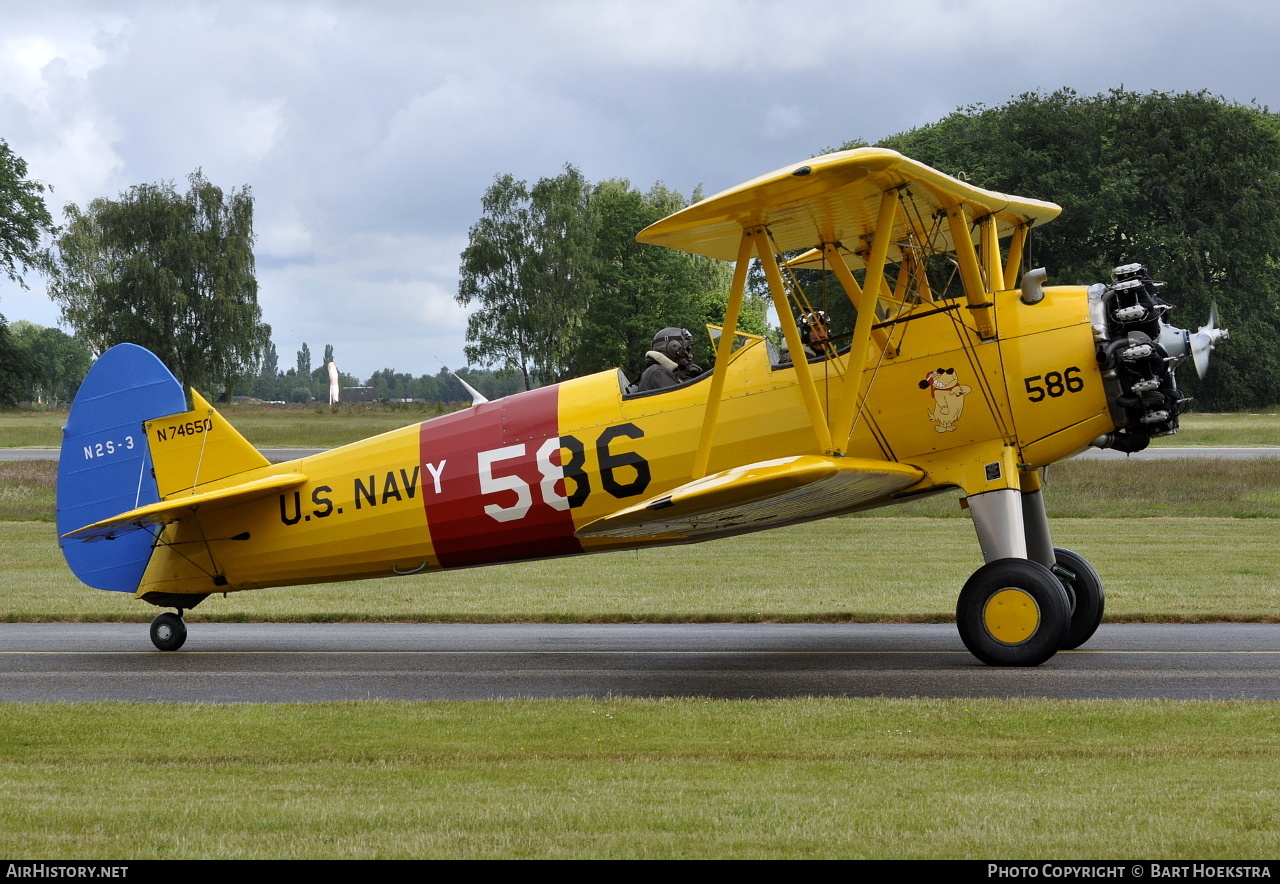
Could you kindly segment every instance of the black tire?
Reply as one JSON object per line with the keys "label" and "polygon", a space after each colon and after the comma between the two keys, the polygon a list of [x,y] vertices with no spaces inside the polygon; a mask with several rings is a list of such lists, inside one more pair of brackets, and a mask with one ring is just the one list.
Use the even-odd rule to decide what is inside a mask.
{"label": "black tire", "polygon": [[154,618],[150,626],[150,637],[156,648],[163,651],[177,651],[184,643],[187,636],[187,629],[183,620],[178,614],[166,612]]}
{"label": "black tire", "polygon": [[988,563],[974,573],[961,591],[957,605],[957,627],[966,647],[985,664],[999,666],[1037,666],[1049,659],[1059,650],[1071,624],[1070,602],[1066,591],[1056,576],[1044,566],[1030,560],[1009,558]]}
{"label": "black tire", "polygon": [[1073,579],[1055,569],[1055,573],[1066,589],[1072,606],[1070,626],[1060,650],[1075,649],[1086,642],[1094,635],[1103,617],[1105,602],[1103,584],[1095,569],[1083,558],[1070,550],[1055,548],[1054,552],[1058,567],[1074,575]]}

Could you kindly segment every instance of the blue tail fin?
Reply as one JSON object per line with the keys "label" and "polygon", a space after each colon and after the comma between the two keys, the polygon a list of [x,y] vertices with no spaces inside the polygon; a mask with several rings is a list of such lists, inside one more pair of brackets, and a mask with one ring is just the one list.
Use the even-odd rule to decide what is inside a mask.
{"label": "blue tail fin", "polygon": [[[159,500],[143,422],[188,410],[182,386],[157,357],[142,347],[124,343],[107,351],[92,366],[74,399],[63,435],[57,482],[57,524],[60,537],[80,527]],[[111,539],[99,538],[97,542],[60,540],[65,559],[77,577],[92,588],[133,593],[139,585],[156,538],[150,530],[137,530]]]}

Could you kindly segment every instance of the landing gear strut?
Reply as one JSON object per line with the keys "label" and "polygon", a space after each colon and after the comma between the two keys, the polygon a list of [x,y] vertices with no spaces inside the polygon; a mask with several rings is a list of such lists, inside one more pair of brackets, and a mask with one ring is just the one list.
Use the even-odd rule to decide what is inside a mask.
{"label": "landing gear strut", "polygon": [[178,613],[164,612],[154,618],[150,626],[150,637],[156,648],[163,651],[177,651],[184,643],[187,636],[187,629],[179,611]]}

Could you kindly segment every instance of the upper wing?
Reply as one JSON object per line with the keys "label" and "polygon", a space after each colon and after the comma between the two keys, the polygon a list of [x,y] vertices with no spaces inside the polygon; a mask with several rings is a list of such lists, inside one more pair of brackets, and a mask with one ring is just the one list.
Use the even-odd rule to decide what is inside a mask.
{"label": "upper wing", "polygon": [[874,235],[880,194],[901,187],[904,201],[911,201],[908,211],[898,213],[892,240],[898,243],[927,240],[934,251],[949,251],[952,246],[947,226],[931,224],[936,213],[958,204],[964,205],[970,219],[995,214],[1000,237],[1027,221],[1039,224],[1053,219],[1062,211],[1056,204],[1006,195],[971,186],[889,149],[863,148],[826,155],[770,173],[699,202],[648,227],[638,235],[637,240],[730,261],[736,260],[744,228],[766,225],[779,251],[806,249],[822,243],[843,242],[851,252],[862,248],[862,237]]}
{"label": "upper wing", "polygon": [[908,465],[870,459],[811,456],[796,456],[741,466],[697,480],[583,526],[576,534],[581,537],[608,537],[629,538],[650,537],[704,539],[721,534],[737,533],[847,512],[889,500],[891,494],[924,479],[923,471]]}

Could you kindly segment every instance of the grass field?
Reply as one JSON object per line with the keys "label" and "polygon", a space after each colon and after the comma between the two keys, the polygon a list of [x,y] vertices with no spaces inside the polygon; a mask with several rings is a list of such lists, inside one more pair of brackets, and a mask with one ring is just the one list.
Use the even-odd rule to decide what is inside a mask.
{"label": "grass field", "polygon": [[995,858],[1264,859],[1280,852],[1280,707],[1268,703],[1056,702],[989,700],[862,700],[720,701],[694,698],[680,701],[593,700],[154,707],[129,704],[9,704],[0,718],[0,854],[26,858]]}
{"label": "grass field", "polygon": [[[0,713],[0,853],[34,859],[240,858],[1049,858],[1260,859],[1280,850],[1280,705],[1237,701],[1205,703],[811,698],[754,702],[678,699],[256,705],[3,704]],[[952,496],[864,514],[704,544],[356,583],[270,590],[212,598],[188,617],[227,620],[949,620],[960,584],[981,561],[972,527]],[[1273,462],[1062,463],[1050,471],[1048,496],[1056,541],[1092,559],[1107,583],[1109,620],[1276,620],[1280,612],[1280,465]],[[124,595],[86,589],[69,574],[57,551],[52,519],[54,472],[47,464],[0,464],[0,619],[148,620],[157,610]],[[1188,417],[1177,443],[1271,445],[1280,424],[1273,416]],[[303,412],[297,428],[253,428],[253,419],[230,415],[259,446],[336,445],[332,416]],[[0,413],[0,445],[56,446],[35,418]],[[354,415],[341,428],[355,438],[380,430]],[[391,413],[385,430],[422,417]]]}
{"label": "grass field", "polygon": [[[272,589],[211,597],[186,616],[191,621],[428,621],[661,622],[842,620],[860,622],[950,622],[961,585],[982,562],[971,525],[962,520],[886,517],[830,520],[707,543],[348,583]],[[1104,576],[1108,620],[1171,622],[1234,621],[1271,622],[1280,621],[1280,545],[1273,541],[1276,523],[1269,519],[1136,519],[1055,519],[1056,542],[1084,554]],[[70,574],[55,546],[52,524],[0,522],[0,620],[149,621],[159,610],[126,594],[86,589]]]}

